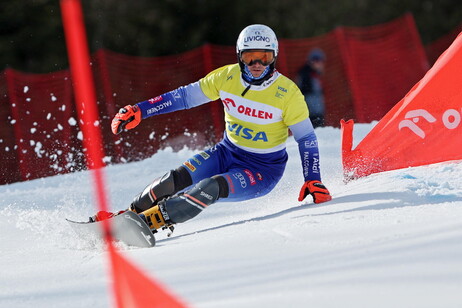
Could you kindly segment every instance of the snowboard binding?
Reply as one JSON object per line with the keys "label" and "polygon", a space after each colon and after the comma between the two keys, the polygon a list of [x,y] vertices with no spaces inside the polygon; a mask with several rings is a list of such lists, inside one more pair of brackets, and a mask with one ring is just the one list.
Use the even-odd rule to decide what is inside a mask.
{"label": "snowboard binding", "polygon": [[162,214],[162,209],[160,205],[156,205],[140,213],[139,215],[147,224],[153,233],[157,233],[158,229],[164,230],[168,229],[171,231],[166,235],[170,237],[174,230],[174,223],[164,218],[165,216],[169,217],[167,213]]}

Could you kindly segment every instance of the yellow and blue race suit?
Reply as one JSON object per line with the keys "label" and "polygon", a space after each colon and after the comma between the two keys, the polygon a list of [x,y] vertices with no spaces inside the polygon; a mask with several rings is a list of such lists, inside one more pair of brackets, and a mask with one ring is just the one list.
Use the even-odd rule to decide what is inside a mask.
{"label": "yellow and blue race suit", "polygon": [[305,182],[311,180],[320,180],[319,153],[316,136],[312,125],[308,117],[308,110],[303,96],[295,83],[277,71],[267,80],[260,85],[250,85],[243,79],[238,63],[216,69],[197,82],[179,88],[146,101],[138,103],[143,118],[183,109],[189,109],[220,98],[224,108],[226,127],[223,140],[213,147],[194,156],[184,163],[194,183],[215,175],[221,175],[227,180],[229,187],[228,201],[245,200],[264,195],[271,191],[282,177],[287,160],[286,144],[289,128],[298,142]]}

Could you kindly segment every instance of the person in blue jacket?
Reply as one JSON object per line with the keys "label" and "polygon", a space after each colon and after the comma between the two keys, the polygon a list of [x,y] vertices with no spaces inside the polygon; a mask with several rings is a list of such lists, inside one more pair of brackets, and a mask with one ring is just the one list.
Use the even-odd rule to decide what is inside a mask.
{"label": "person in blue jacket", "polygon": [[[327,188],[321,183],[318,143],[303,96],[296,84],[275,69],[275,65],[278,54],[278,42],[274,31],[267,26],[258,24],[246,27],[239,35],[236,48],[238,63],[224,66],[213,71],[198,81],[134,105],[127,105],[116,114],[111,124],[113,133],[117,134],[123,131],[134,129],[142,120],[162,114],[196,107],[203,104],[221,99],[225,113],[226,128],[223,140],[211,148],[196,154],[176,169],[168,172],[154,181],[135,197],[129,209],[139,214],[148,224],[152,230],[170,228],[175,224],[184,222],[196,216],[209,206],[218,201],[232,201],[247,200],[265,195],[271,191],[282,177],[288,157],[285,146],[289,128],[299,146],[304,181],[299,196],[299,202],[310,194],[316,204],[331,200],[331,196]],[[90,220],[96,221],[110,217],[112,213],[100,212]]]}
{"label": "person in blue jacket", "polygon": [[313,48],[308,55],[306,63],[299,70],[297,77],[297,84],[305,98],[306,103],[310,112],[310,119],[314,127],[320,127],[325,125],[325,101],[324,90],[321,78],[324,72],[326,57],[323,51],[319,48]]}

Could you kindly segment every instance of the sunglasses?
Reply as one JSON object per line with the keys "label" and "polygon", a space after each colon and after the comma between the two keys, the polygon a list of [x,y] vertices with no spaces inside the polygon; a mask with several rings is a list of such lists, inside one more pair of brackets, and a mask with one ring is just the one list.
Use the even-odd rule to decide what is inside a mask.
{"label": "sunglasses", "polygon": [[274,62],[274,52],[272,51],[260,50],[249,50],[247,51],[243,51],[240,56],[241,61],[245,64],[249,66],[250,66],[258,62],[260,62],[263,66],[267,66]]}

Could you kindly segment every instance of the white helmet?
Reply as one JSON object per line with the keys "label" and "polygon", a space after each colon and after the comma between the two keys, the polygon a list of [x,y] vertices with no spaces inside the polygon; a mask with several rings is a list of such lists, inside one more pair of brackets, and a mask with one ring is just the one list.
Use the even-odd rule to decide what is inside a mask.
{"label": "white helmet", "polygon": [[241,52],[245,50],[254,49],[259,49],[272,50],[274,53],[274,57],[276,58],[278,54],[278,41],[276,35],[272,29],[265,25],[259,24],[255,24],[245,27],[241,32],[237,40],[236,51],[239,57]]}

